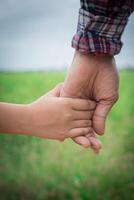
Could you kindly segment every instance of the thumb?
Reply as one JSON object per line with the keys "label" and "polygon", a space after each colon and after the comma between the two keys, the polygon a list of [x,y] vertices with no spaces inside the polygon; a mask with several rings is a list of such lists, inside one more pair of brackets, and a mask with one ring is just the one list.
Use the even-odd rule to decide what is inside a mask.
{"label": "thumb", "polygon": [[97,105],[93,115],[93,127],[96,133],[100,135],[104,134],[105,128],[105,124],[107,116],[113,105],[113,102],[110,102],[100,101]]}
{"label": "thumb", "polygon": [[59,83],[57,86],[47,93],[47,96],[52,97],[59,97],[60,96],[61,88],[62,90],[63,83]]}

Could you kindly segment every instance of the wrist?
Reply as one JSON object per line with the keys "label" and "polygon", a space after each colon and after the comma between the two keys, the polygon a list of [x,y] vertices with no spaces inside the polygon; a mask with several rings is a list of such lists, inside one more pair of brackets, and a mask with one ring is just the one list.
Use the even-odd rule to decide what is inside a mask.
{"label": "wrist", "polygon": [[16,129],[17,133],[17,134],[32,135],[33,133],[33,131],[35,131],[34,127],[36,120],[35,121],[34,106],[33,108],[32,104],[26,104],[28,105],[23,105],[22,108],[19,109],[21,110],[20,113],[21,115],[19,119],[18,120],[18,128]]}
{"label": "wrist", "polygon": [[23,131],[27,128],[25,128],[27,125],[29,117],[28,106],[26,105],[15,104],[5,103],[0,103],[0,132],[3,133],[20,134],[24,134],[25,132]]}
{"label": "wrist", "polygon": [[30,116],[30,112],[29,105],[19,105],[15,106],[16,113],[14,117],[14,125],[13,130],[14,128],[13,132],[16,134],[26,134],[26,136],[29,132],[29,125],[28,127],[31,118]]}
{"label": "wrist", "polygon": [[47,121],[45,117],[46,115],[47,117],[47,113],[44,108],[40,107],[40,104],[37,102],[33,102],[33,103],[26,105],[24,111],[24,117],[21,119],[20,128],[21,126],[20,130],[20,134],[22,134],[34,136],[38,136],[45,132],[46,128],[47,127],[49,123],[45,122]]}
{"label": "wrist", "polygon": [[77,56],[84,56],[90,58],[96,58],[103,59],[101,58],[105,59],[108,58],[111,59],[109,58],[113,59],[114,57],[115,56],[107,53],[96,53],[98,52],[94,53],[87,52],[83,52],[76,50],[75,49],[74,57]]}
{"label": "wrist", "polygon": [[99,71],[104,69],[105,68],[110,70],[110,68],[116,68],[116,64],[115,59],[113,55],[103,54],[97,54],[85,53],[77,51],[75,51],[74,57],[71,67],[73,67],[74,69],[74,67],[78,69],[79,67],[79,73],[80,71],[83,72],[85,74],[84,76],[88,75],[89,73],[93,73],[93,75]]}

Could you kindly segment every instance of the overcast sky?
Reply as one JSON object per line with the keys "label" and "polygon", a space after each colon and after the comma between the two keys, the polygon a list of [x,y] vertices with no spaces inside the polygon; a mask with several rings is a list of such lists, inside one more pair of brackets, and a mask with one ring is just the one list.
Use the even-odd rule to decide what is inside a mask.
{"label": "overcast sky", "polygon": [[[14,0],[0,0],[0,70],[40,70],[53,68],[57,69],[61,69],[66,66],[70,64],[73,54],[73,50],[70,46],[71,41],[72,37],[76,30],[78,14],[79,4],[79,0]],[[117,63],[119,67],[123,67],[129,65],[134,66],[134,14],[132,14],[129,21],[128,25],[123,36],[124,46],[121,53],[117,58]]]}

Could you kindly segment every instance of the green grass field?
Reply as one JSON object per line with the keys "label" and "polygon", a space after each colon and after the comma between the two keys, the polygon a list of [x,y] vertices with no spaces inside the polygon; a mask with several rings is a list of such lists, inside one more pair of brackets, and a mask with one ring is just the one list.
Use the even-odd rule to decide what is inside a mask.
{"label": "green grass field", "polygon": [[[75,144],[70,140],[68,140],[63,143],[45,140],[29,136],[4,135],[0,135],[0,200],[83,200],[134,200],[134,98],[134,71],[122,71],[120,74],[121,81],[120,94],[120,99],[108,117],[106,134],[101,139],[103,144],[103,148],[100,154],[96,155],[90,150],[85,150]],[[55,86],[59,82],[63,81],[66,73],[60,72],[47,72],[45,73],[0,73],[0,101],[19,103],[29,103]]]}

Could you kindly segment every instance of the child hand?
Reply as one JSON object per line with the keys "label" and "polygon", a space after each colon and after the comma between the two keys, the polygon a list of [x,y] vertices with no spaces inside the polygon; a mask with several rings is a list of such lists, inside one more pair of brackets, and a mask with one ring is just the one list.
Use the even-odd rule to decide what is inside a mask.
{"label": "child hand", "polygon": [[77,136],[81,136],[86,135],[91,131],[91,121],[92,115],[96,105],[93,101],[79,99],[65,98],[59,98],[60,88],[62,86],[57,87],[47,94],[43,96],[34,102],[28,105],[29,115],[30,113],[30,119],[28,125],[30,128],[28,126],[28,130],[29,134],[39,137],[51,139],[63,140],[67,138],[73,138]]}

